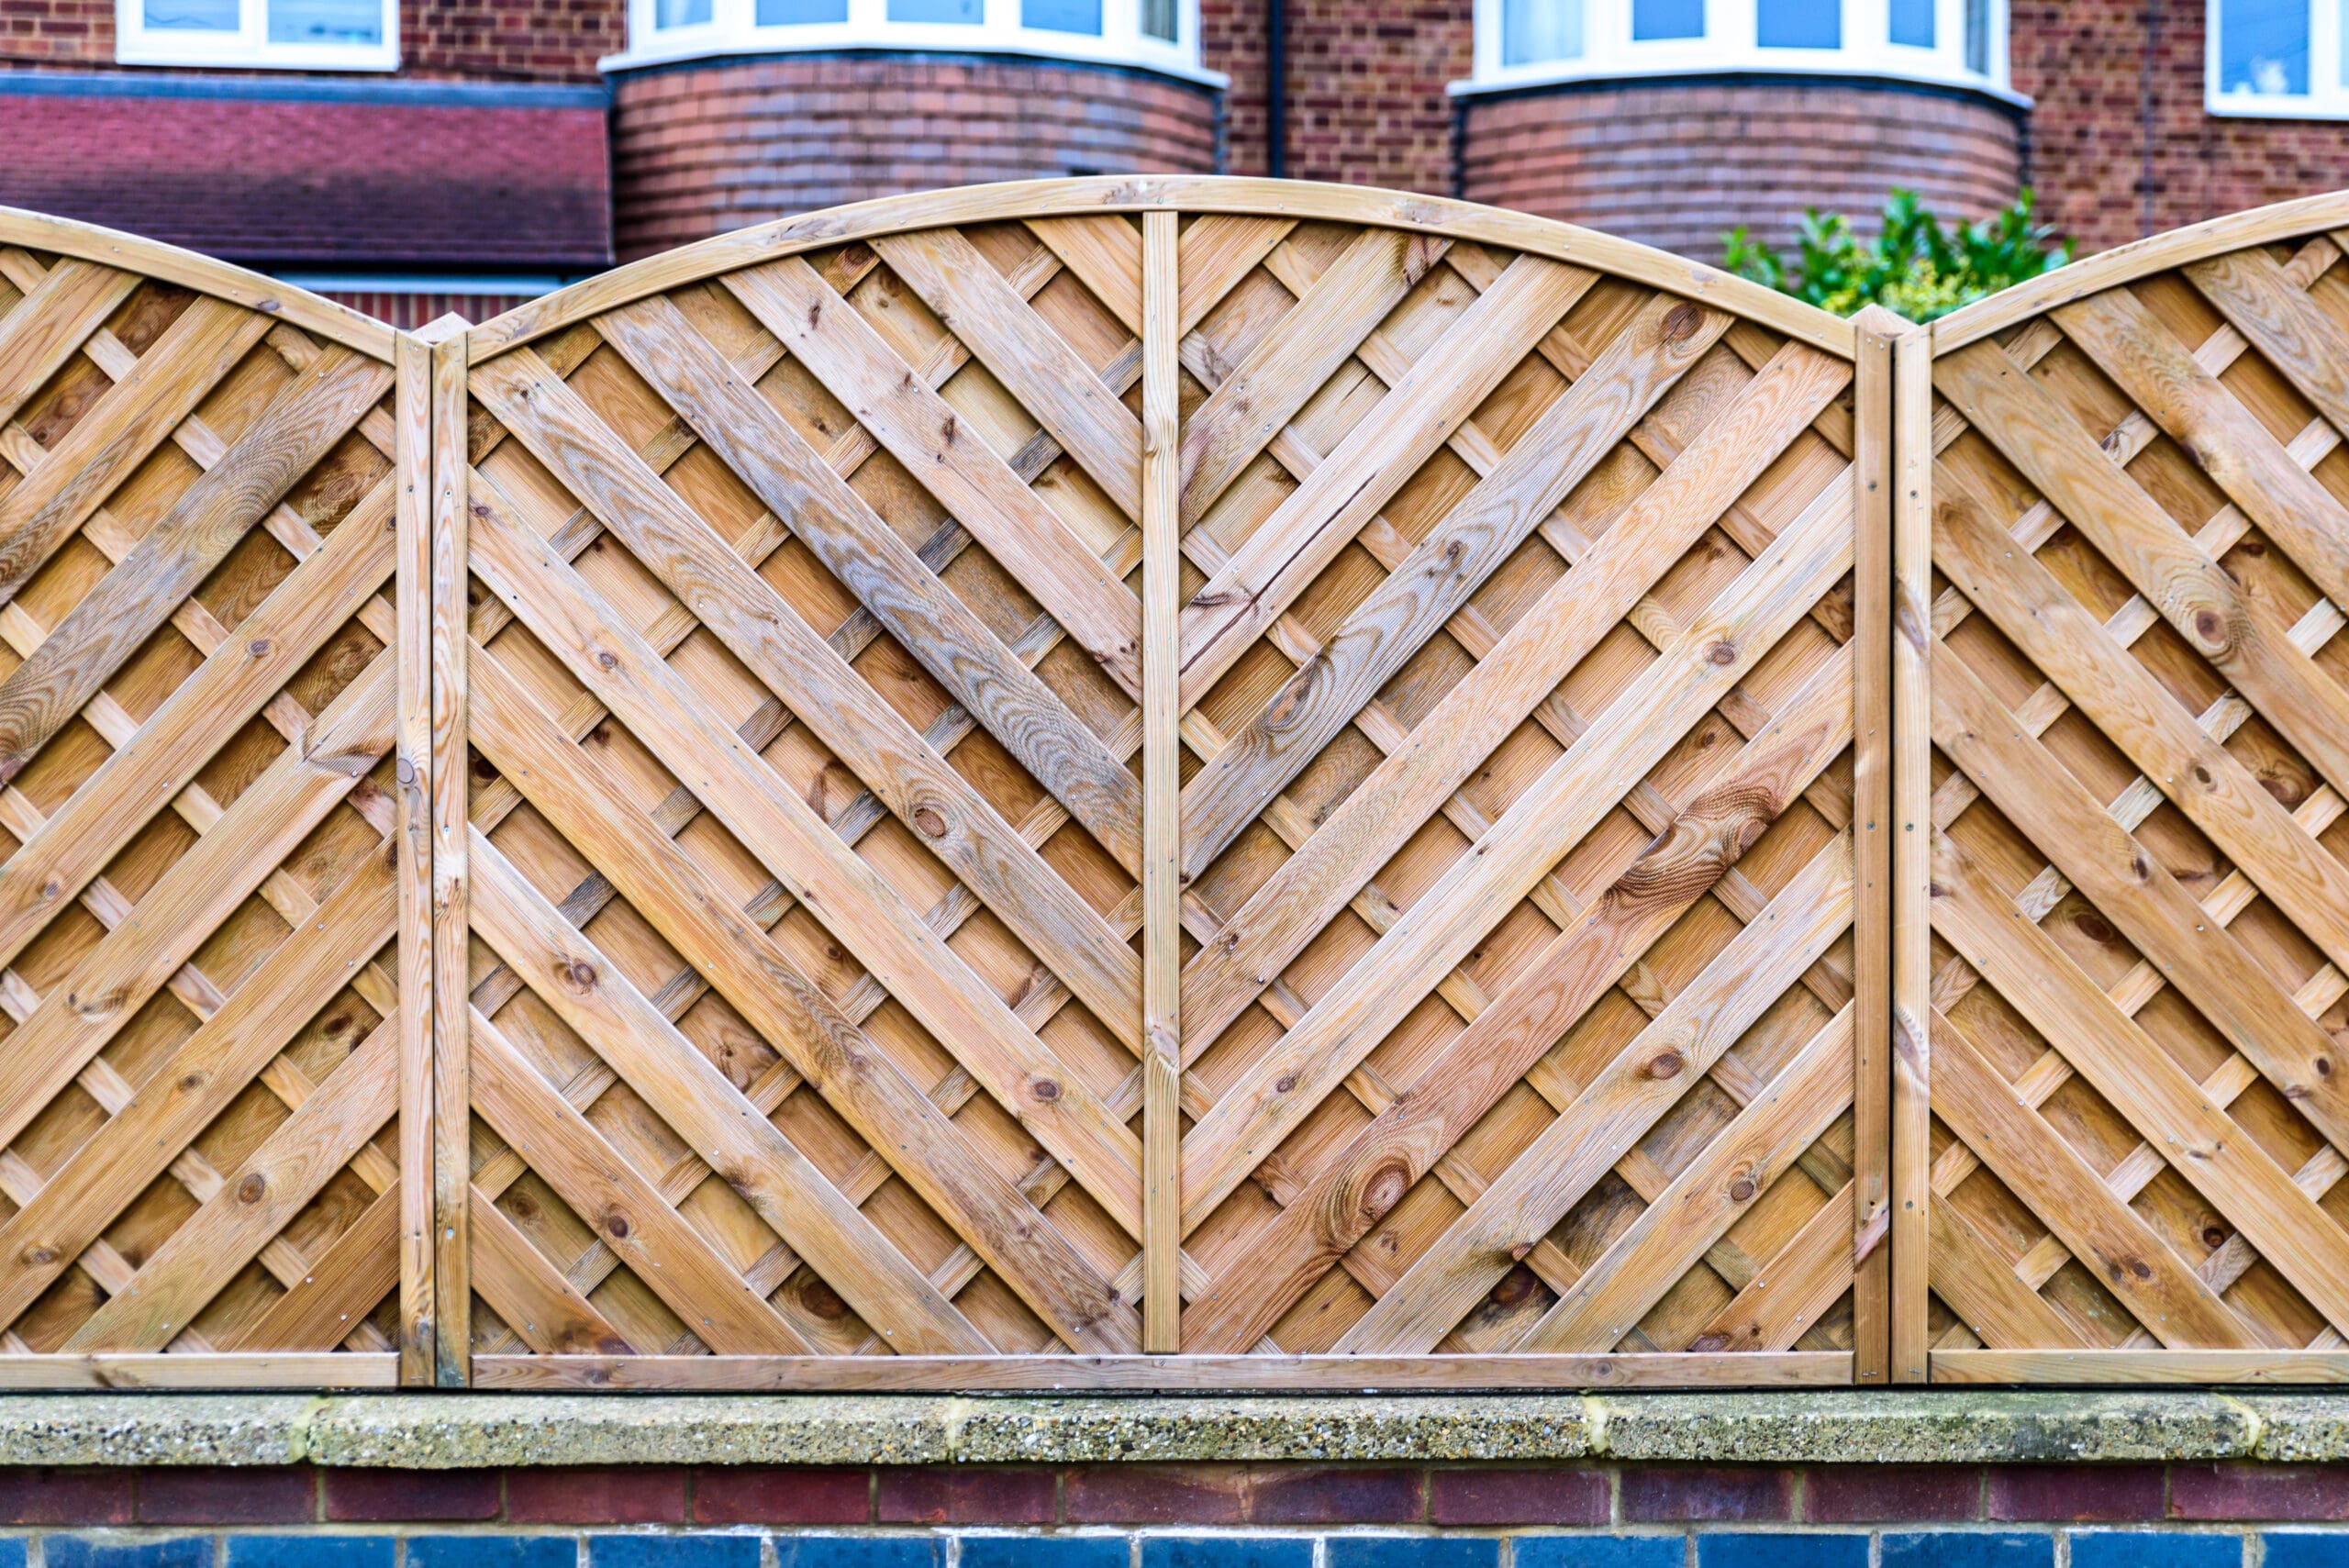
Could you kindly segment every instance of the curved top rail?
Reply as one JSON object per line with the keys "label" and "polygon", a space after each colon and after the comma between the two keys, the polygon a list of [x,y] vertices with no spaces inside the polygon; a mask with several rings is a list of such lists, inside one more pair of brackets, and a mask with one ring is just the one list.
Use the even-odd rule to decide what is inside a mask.
{"label": "curved top rail", "polygon": [[522,306],[474,328],[467,337],[474,360],[484,359],[648,295],[796,252],[898,232],[959,224],[1157,209],[1346,222],[1444,234],[1569,261],[1711,304],[1844,359],[1855,355],[1855,332],[1849,322],[1742,278],[1642,244],[1545,218],[1446,198],[1321,183],[1209,176],[1107,176],[1001,183],[881,198],[794,217],[696,242],[629,264]]}
{"label": "curved top rail", "polygon": [[1934,323],[1935,352],[1947,352],[2062,305],[2205,258],[2310,233],[2349,227],[2349,190],[2305,197],[2233,214],[2120,246],[1958,309]]}
{"label": "curved top rail", "polygon": [[381,361],[390,362],[396,333],[390,326],[298,287],[176,246],[95,225],[0,206],[0,243],[86,261],[184,286],[278,318]]}

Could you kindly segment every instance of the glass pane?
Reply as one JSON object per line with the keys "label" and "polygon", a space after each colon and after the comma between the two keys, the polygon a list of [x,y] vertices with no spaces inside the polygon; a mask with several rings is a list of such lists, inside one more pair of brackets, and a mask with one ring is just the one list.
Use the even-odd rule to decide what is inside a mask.
{"label": "glass pane", "polygon": [[887,20],[897,22],[978,25],[983,21],[983,0],[887,0]]}
{"label": "glass pane", "polygon": [[1965,63],[1968,70],[1979,75],[1989,76],[1990,26],[1989,0],[1967,0],[1965,14]]}
{"label": "glass pane", "polygon": [[1024,27],[1098,37],[1102,30],[1102,0],[1022,0],[1021,20]]}
{"label": "glass pane", "polygon": [[1515,65],[1578,59],[1583,54],[1583,0],[1507,0],[1504,10],[1503,64]]}
{"label": "glass pane", "polygon": [[144,27],[150,29],[235,32],[239,28],[238,0],[144,0],[141,15]]}
{"label": "glass pane", "polygon": [[380,0],[267,0],[268,39],[272,43],[373,45],[381,43],[383,15]]}
{"label": "glass pane", "polygon": [[[757,26],[801,25],[846,22],[848,16],[848,0],[756,0],[754,17]],[[702,0],[704,18],[707,17],[707,0]]]}
{"label": "glass pane", "polygon": [[1140,0],[1139,29],[1143,35],[1172,43],[1178,39],[1178,27],[1176,0]]}
{"label": "glass pane", "polygon": [[2308,0],[2220,0],[2220,87],[2222,94],[2261,96],[2305,95],[2308,91],[2310,54],[2310,15]]}
{"label": "glass pane", "polygon": [[1763,48],[1833,49],[1841,46],[1841,0],[1758,0],[1756,20],[1756,41]]}
{"label": "glass pane", "polygon": [[1931,49],[1935,41],[1935,0],[1889,0],[1888,40],[1894,44]]}
{"label": "glass pane", "polygon": [[712,18],[712,0],[654,0],[654,25],[657,29],[669,29],[708,24]]}
{"label": "glass pane", "polygon": [[1632,0],[1632,39],[1636,40],[1702,38],[1705,28],[1704,0]]}

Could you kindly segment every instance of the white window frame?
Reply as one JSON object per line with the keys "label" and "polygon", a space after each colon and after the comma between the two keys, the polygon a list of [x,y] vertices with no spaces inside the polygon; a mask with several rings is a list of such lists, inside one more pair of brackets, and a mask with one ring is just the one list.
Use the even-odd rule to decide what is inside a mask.
{"label": "white window frame", "polygon": [[1019,0],[983,0],[983,19],[972,25],[890,21],[885,0],[849,0],[845,22],[757,26],[754,0],[711,0],[711,21],[696,27],[655,28],[655,0],[629,0],[629,50],[598,62],[607,71],[712,56],[868,49],[1015,54],[1138,67],[1219,86],[1228,79],[1199,66],[1199,0],[1177,0],[1177,39],[1170,43],[1141,31],[1141,0],[1102,0],[1103,31],[1098,37],[1021,26]]}
{"label": "white window frame", "polygon": [[2306,95],[2262,95],[2224,92],[2221,81],[2221,0],[2207,0],[2205,53],[2206,111],[2215,117],[2326,120],[2349,120],[2349,67],[2343,60],[2343,0],[2308,0],[2310,8],[2309,91]]}
{"label": "white window frame", "polygon": [[1508,90],[1553,83],[1720,72],[1853,75],[1963,86],[2023,103],[2009,87],[2007,0],[1989,0],[1988,72],[1975,72],[1965,66],[1965,0],[1934,0],[1934,44],[1929,48],[1889,42],[1889,0],[1842,0],[1842,46],[1832,49],[1763,48],[1756,39],[1757,0],[1705,0],[1704,35],[1691,39],[1636,40],[1631,37],[1632,0],[1584,0],[1583,53],[1580,58],[1511,64],[1503,61],[1504,0],[1475,0],[1474,77],[1452,87],[1455,94]]}
{"label": "white window frame", "polygon": [[382,14],[381,41],[373,45],[273,42],[268,37],[266,0],[238,0],[239,26],[234,32],[148,28],[144,20],[144,0],[117,0],[117,59],[119,63],[280,70],[375,72],[395,71],[399,64],[398,0],[380,0]]}

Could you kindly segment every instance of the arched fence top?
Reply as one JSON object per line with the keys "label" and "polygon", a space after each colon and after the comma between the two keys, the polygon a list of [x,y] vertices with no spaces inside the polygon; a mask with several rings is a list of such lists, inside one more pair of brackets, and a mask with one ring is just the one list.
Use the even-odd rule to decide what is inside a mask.
{"label": "arched fence top", "polygon": [[2349,192],[2335,192],[2270,205],[2143,239],[2065,266],[1951,313],[1934,324],[1935,352],[1948,352],[2076,300],[2217,255],[2349,226]]}
{"label": "arched fence top", "polygon": [[101,264],[185,287],[279,319],[388,363],[397,334],[386,324],[304,289],[180,247],[95,225],[0,206],[0,243]]}
{"label": "arched fence top", "polygon": [[628,264],[506,313],[470,333],[470,353],[476,361],[653,294],[780,257],[900,232],[954,225],[1150,211],[1265,217],[1369,225],[1425,232],[1500,246],[1584,266],[1709,304],[1840,357],[1853,358],[1857,339],[1850,322],[1721,270],[1613,236],[1530,215],[1440,197],[1321,183],[1207,176],[1110,176],[1003,183],[887,197],[802,215],[703,240]]}

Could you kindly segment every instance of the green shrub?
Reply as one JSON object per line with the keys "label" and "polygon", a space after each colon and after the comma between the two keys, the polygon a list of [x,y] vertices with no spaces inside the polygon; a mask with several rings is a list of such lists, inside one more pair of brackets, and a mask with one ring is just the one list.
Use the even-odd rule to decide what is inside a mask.
{"label": "green shrub", "polygon": [[2074,255],[2071,240],[2055,241],[2052,228],[2033,222],[2033,195],[2026,188],[2012,206],[1973,224],[1945,228],[1911,191],[1895,190],[1883,209],[1881,230],[1871,242],[1857,238],[1845,216],[1808,210],[1798,228],[1797,255],[1790,261],[1741,228],[1724,234],[1724,269],[1842,316],[1850,316],[1873,301],[1920,323],[2065,264]]}

